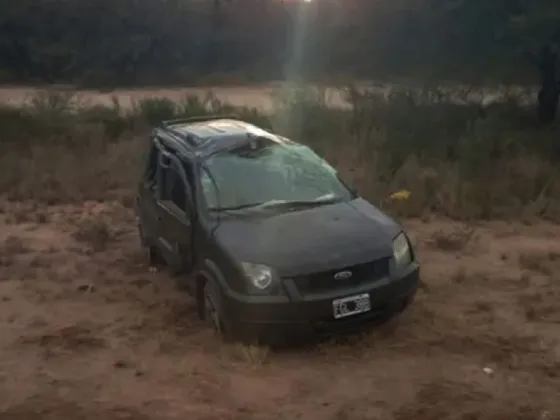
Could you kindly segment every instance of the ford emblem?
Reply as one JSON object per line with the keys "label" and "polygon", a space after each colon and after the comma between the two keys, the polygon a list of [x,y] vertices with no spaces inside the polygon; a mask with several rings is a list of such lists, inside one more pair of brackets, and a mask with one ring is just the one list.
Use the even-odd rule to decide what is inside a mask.
{"label": "ford emblem", "polygon": [[347,280],[351,278],[352,276],[352,272],[350,271],[342,271],[335,274],[334,277],[335,280]]}

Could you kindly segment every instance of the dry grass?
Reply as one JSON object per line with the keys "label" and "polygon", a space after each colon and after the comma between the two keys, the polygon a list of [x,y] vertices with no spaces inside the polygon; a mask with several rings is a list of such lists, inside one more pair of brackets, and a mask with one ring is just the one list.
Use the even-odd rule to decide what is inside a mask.
{"label": "dry grass", "polygon": [[110,225],[110,221],[106,218],[101,216],[88,216],[78,222],[77,230],[73,233],[73,237],[79,242],[84,243],[90,246],[94,252],[105,250],[107,248],[108,244],[113,238],[113,233]]}
{"label": "dry grass", "polygon": [[[117,199],[129,207],[145,150],[148,127],[166,118],[211,113],[237,115],[309,144],[335,164],[348,182],[356,186],[362,195],[397,215],[405,217],[428,217],[433,214],[464,220],[513,217],[532,223],[541,219],[560,220],[560,175],[553,159],[558,131],[529,125],[519,126],[519,114],[524,110],[485,109],[483,119],[476,105],[465,107],[440,102],[424,105],[407,105],[396,96],[387,103],[365,96],[362,100],[371,105],[365,111],[357,108],[333,109],[322,94],[297,91],[291,95],[279,95],[271,116],[252,108],[235,108],[211,96],[176,97],[176,103],[164,98],[143,99],[136,103],[122,104],[115,99],[112,104],[90,106],[69,93],[45,92],[38,95],[23,109],[0,108],[0,124],[6,132],[0,145],[0,188],[10,200],[30,200],[48,204],[77,203],[87,200]],[[413,193],[406,202],[386,201],[390,193],[403,188]]]}
{"label": "dry grass", "polygon": [[469,244],[475,237],[475,228],[471,226],[464,226],[456,228],[450,232],[441,230],[436,232],[428,239],[428,243],[436,249],[446,252],[457,252],[465,250]]}
{"label": "dry grass", "polygon": [[553,275],[554,269],[560,267],[559,260],[560,262],[560,256],[557,252],[544,250],[537,251],[533,250],[530,250],[525,253],[519,255],[519,263],[522,268],[526,270],[546,275]]}

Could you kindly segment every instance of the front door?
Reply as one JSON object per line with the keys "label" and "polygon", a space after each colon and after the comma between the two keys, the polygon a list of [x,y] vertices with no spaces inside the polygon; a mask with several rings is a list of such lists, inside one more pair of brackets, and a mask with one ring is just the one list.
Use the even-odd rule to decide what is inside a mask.
{"label": "front door", "polygon": [[157,174],[159,158],[159,150],[152,141],[147,166],[139,186],[136,207],[139,227],[143,240],[147,241],[151,245],[157,245],[154,241],[156,240],[159,229],[159,219],[158,202],[159,190]]}
{"label": "front door", "polygon": [[172,270],[177,273],[186,271],[192,265],[192,221],[191,194],[185,171],[177,157],[165,154],[161,167],[161,175],[162,187],[159,199],[157,203],[157,208],[159,223],[159,246],[166,261]]}

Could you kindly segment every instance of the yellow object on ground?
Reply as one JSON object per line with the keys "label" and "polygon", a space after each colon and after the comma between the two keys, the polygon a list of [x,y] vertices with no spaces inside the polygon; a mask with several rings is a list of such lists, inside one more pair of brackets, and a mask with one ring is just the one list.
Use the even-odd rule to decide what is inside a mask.
{"label": "yellow object on ground", "polygon": [[391,194],[389,198],[392,200],[397,200],[401,201],[406,200],[410,197],[411,194],[410,191],[406,190],[401,190]]}

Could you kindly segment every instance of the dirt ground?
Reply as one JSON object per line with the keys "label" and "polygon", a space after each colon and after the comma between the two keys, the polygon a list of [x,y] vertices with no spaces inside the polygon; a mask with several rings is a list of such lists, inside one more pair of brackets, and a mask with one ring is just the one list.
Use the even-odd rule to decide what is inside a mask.
{"label": "dirt ground", "polygon": [[[101,105],[112,106],[114,97],[118,98],[120,105],[126,108],[131,107],[133,103],[144,98],[157,97],[162,97],[179,102],[192,94],[204,98],[210,91],[220,101],[236,106],[254,107],[269,112],[273,107],[273,95],[282,85],[278,83],[271,84],[252,86],[209,87],[157,88],[119,89],[102,92],[95,90],[76,91],[84,105]],[[0,86],[0,104],[19,106],[23,104],[31,97],[37,93],[38,89],[30,87],[18,87]],[[328,88],[324,91],[326,103],[336,107],[345,107],[346,103],[342,94],[338,89]]]}
{"label": "dirt ground", "polygon": [[279,352],[262,348],[223,344],[196,319],[193,302],[179,291],[165,272],[151,272],[140,252],[130,210],[117,203],[89,203],[72,207],[41,207],[29,204],[2,203],[0,210],[0,420],[45,420],[88,419],[119,420],[199,419],[203,420],[298,419],[314,420],[347,419],[413,420],[482,419],[560,419],[560,275],[560,227],[547,224],[488,223],[468,226],[442,220],[406,221],[423,265],[423,284],[415,304],[397,320],[361,336],[304,349]]}
{"label": "dirt ground", "polygon": [[[182,101],[186,96],[195,95],[203,98],[211,91],[214,96],[223,102],[238,106],[254,107],[266,112],[271,111],[274,107],[274,94],[288,85],[283,82],[271,82],[266,84],[238,86],[175,87],[161,88],[109,89],[102,91],[90,89],[76,91],[84,104],[97,104],[109,106],[113,106],[113,98],[118,98],[120,105],[127,108],[140,99],[152,97],[163,97],[176,101]],[[507,99],[509,94],[527,104],[533,104],[537,94],[520,87],[510,87],[505,90],[490,88],[477,91],[470,88],[458,86],[447,90],[451,102],[462,103],[466,99],[487,105]],[[38,89],[33,87],[1,85],[0,90],[0,105],[22,105],[31,97],[37,94]],[[320,88],[326,102],[329,106],[344,108],[348,106],[345,94],[338,87],[324,86]],[[369,92],[376,92],[382,96],[386,95],[394,86],[403,88],[407,85],[389,84],[378,82],[361,82],[354,86],[367,88]],[[51,88],[69,89],[71,86],[51,86]]]}

